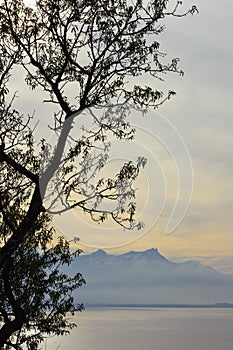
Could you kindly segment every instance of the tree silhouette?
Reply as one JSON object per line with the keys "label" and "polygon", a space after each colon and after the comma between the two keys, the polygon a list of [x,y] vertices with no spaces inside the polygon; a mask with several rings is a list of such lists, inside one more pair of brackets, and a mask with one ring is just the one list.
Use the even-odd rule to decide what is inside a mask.
{"label": "tree silhouette", "polygon": [[[61,238],[57,245],[51,248],[53,233],[51,221],[53,215],[77,207],[90,215],[93,220],[100,222],[110,219],[127,229],[140,228],[142,224],[135,221],[135,194],[133,184],[145,159],[139,158],[136,164],[127,162],[114,177],[97,180],[97,184],[91,181],[106,163],[110,138],[133,139],[134,132],[127,120],[127,116],[132,108],[145,112],[150,107],[157,107],[173,95],[173,90],[165,93],[150,86],[142,86],[140,78],[149,76],[162,80],[164,74],[170,72],[183,74],[178,65],[180,60],[174,57],[169,63],[161,51],[158,36],[164,29],[163,20],[168,16],[180,17],[197,12],[196,6],[180,14],[180,0],[170,11],[168,0],[136,0],[132,2],[124,0],[37,0],[35,6],[26,6],[22,0],[1,0],[0,5],[0,101],[0,166],[1,170],[0,189],[0,239],[1,303],[2,327],[0,331],[0,348],[7,344],[18,349],[26,341],[28,348],[36,349],[44,334],[52,333],[59,334],[69,327],[64,315],[75,308],[71,296],[64,302],[63,295],[84,283],[80,274],[71,279],[57,271],[57,264],[70,263],[72,256],[68,243]],[[42,117],[50,124],[54,122],[52,129],[57,136],[56,145],[52,147],[43,139],[35,140],[32,122],[34,115],[21,115],[14,107],[14,99],[8,85],[17,75],[17,69],[23,74],[26,84],[41,97],[41,101],[54,106],[54,112]],[[82,128],[79,136],[72,135],[71,130],[84,112],[92,119],[92,127],[86,130]],[[35,332],[34,339],[26,333],[32,326]],[[50,319],[43,316],[52,309],[54,316]],[[33,300],[26,295],[31,287],[34,294]],[[19,97],[26,91],[22,85]],[[35,266],[38,270],[38,278],[35,274]],[[48,268],[58,272],[49,273]],[[117,203],[112,207],[109,202]]]}

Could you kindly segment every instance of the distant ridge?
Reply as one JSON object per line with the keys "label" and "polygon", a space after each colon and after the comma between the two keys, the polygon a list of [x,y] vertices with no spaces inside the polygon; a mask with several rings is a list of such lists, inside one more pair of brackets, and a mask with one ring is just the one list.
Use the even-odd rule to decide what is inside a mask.
{"label": "distant ridge", "polygon": [[[158,308],[169,304],[169,307],[177,305],[197,307],[232,307],[233,301],[233,276],[224,274],[211,267],[203,265],[199,262],[191,260],[181,263],[171,262],[162,255],[154,247],[145,251],[139,252],[132,251],[119,255],[111,255],[100,249],[93,253],[77,257],[71,267],[67,270],[71,275],[77,272],[81,272],[87,281],[87,285],[78,290],[75,296],[78,301],[93,305],[158,305]],[[219,303],[219,300],[224,302]]]}
{"label": "distant ridge", "polygon": [[152,248],[145,251],[139,252],[133,251],[127,252],[129,253],[125,253],[119,256],[124,257],[126,257],[140,259],[140,258],[155,259],[159,259],[164,261],[168,261],[166,258],[159,253],[158,249],[154,248]]}
{"label": "distant ridge", "polygon": [[93,308],[91,307],[96,307],[125,308],[233,308],[233,304],[227,303],[217,303],[213,304],[88,304],[87,306]]}

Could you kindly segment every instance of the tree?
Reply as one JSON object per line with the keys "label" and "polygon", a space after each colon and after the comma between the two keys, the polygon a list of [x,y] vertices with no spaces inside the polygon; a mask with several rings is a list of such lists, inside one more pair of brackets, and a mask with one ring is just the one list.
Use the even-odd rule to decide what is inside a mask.
{"label": "tree", "polygon": [[[52,239],[52,231],[45,228],[52,215],[77,207],[90,215],[93,220],[100,222],[109,219],[126,228],[140,228],[141,224],[135,221],[135,192],[132,184],[138,174],[140,166],[144,166],[144,159],[140,158],[135,165],[131,162],[124,164],[115,177],[103,179],[94,184],[90,181],[106,163],[110,134],[114,137],[132,139],[135,133],[126,120],[131,107],[145,112],[150,107],[157,107],[173,95],[173,91],[164,93],[149,86],[140,86],[140,76],[151,76],[156,79],[161,79],[166,72],[183,73],[178,67],[179,61],[177,57],[168,62],[161,51],[158,36],[164,30],[163,21],[167,16],[183,16],[197,12],[195,5],[187,12],[180,14],[180,0],[172,9],[168,10],[169,1],[165,0],[137,0],[130,2],[123,0],[61,0],[38,0],[35,6],[30,7],[25,5],[23,0],[0,0],[0,38],[1,61],[0,96],[1,100],[0,121],[0,165],[1,169],[0,192],[0,216],[1,234],[0,266],[2,279],[1,292],[3,296],[1,307],[3,325],[0,331],[0,347],[4,345],[29,322],[31,312],[34,307],[21,298],[21,292],[25,285],[20,285],[19,277],[24,266],[28,274],[32,273],[34,264],[38,265],[43,274],[49,264],[47,257],[51,252],[48,246]],[[45,117],[49,124],[54,119],[53,131],[58,135],[56,146],[51,149],[44,139],[40,139],[40,146],[35,138],[32,123],[33,116],[25,116],[14,110],[14,98],[10,100],[11,93],[8,89],[9,83],[14,77],[17,67],[24,70],[26,84],[33,90],[43,93],[42,101],[54,106],[54,113]],[[93,120],[93,129],[84,131],[78,138],[70,135],[73,126],[85,110]],[[38,284],[34,294],[46,298],[49,285],[40,292]],[[52,188],[53,198],[46,207],[45,203],[49,188]],[[70,289],[84,281],[79,277],[71,283]],[[53,332],[53,320],[48,326],[43,333]],[[33,263],[26,268],[26,260],[33,255]],[[59,253],[54,264],[63,259],[63,255]],[[42,311],[40,302],[36,306],[38,314]],[[115,208],[109,207],[108,202],[116,202]],[[56,210],[56,205],[60,201],[62,209]],[[35,321],[38,328],[40,323],[40,315]],[[73,307],[64,307],[64,314]],[[56,275],[53,285],[60,277]],[[57,178],[62,179],[57,187]],[[70,146],[66,152],[67,141]],[[26,283],[31,283],[30,278]]]}
{"label": "tree", "polygon": [[[78,250],[72,254],[70,253],[69,244],[64,238],[60,237],[58,243],[53,247],[42,251],[38,251],[37,246],[30,241],[21,246],[12,257],[11,261],[4,269],[2,275],[3,282],[0,291],[1,295],[0,306],[5,325],[2,328],[2,334],[13,329],[14,325],[11,320],[12,314],[16,315],[15,319],[22,323],[18,330],[13,333],[5,343],[10,348],[23,349],[23,344],[28,349],[37,349],[41,341],[43,341],[45,336],[56,335],[63,335],[69,333],[69,330],[76,326],[73,322],[69,321],[66,316],[68,312],[73,315],[75,311],[83,311],[83,304],[75,304],[72,296],[72,292],[81,286],[85,281],[79,272],[73,278],[60,271],[61,266],[65,264],[69,265],[75,255],[81,252]],[[45,225],[44,220],[42,220],[43,225]]]}

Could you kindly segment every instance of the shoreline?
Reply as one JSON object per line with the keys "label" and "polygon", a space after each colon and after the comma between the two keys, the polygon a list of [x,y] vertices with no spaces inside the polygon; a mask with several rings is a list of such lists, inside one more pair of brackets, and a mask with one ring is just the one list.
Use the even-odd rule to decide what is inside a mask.
{"label": "shoreline", "polygon": [[90,304],[84,305],[86,309],[91,308],[233,308],[233,304],[229,303],[217,303],[213,304]]}

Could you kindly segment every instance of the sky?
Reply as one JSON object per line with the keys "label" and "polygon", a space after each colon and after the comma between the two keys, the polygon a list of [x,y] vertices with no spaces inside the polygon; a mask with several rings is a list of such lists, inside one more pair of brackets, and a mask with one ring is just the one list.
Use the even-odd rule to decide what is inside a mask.
{"label": "sky", "polygon": [[[233,73],[232,65],[233,59],[233,48],[232,44],[233,26],[232,16],[233,4],[231,0],[193,1],[187,0],[182,2],[184,8],[196,4],[200,13],[182,18],[167,18],[165,22],[166,30],[160,35],[161,49],[170,57],[180,57],[180,66],[185,73],[184,78],[173,74],[164,76],[165,82],[151,81],[142,81],[162,88],[175,90],[177,95],[160,107],[158,111],[152,111],[143,119],[133,115],[131,119],[137,130],[136,138],[131,145],[114,143],[108,167],[114,168],[122,161],[132,159],[139,155],[147,157],[147,163],[138,182],[139,219],[145,222],[146,226],[141,232],[128,232],[113,229],[110,224],[103,227],[95,226],[81,214],[76,212],[66,216],[55,218],[54,222],[59,233],[80,237],[84,252],[104,248],[111,253],[120,253],[132,250],[144,250],[155,246],[165,256],[176,261],[195,259],[229,273],[233,273],[233,205],[232,158],[233,140],[232,95]],[[48,108],[39,106],[40,94],[28,93],[18,103],[21,109],[31,106],[31,110],[36,110],[38,118]],[[41,119],[38,135],[43,131],[47,136],[47,123]],[[21,87],[22,81],[19,74],[14,83],[14,88]],[[180,192],[173,218],[171,214],[178,195],[180,180]],[[168,220],[171,219],[172,231],[168,232]]]}
{"label": "sky", "polygon": [[[233,122],[231,109],[233,76],[232,63],[233,53],[232,42],[233,26],[231,17],[233,6],[231,1],[213,1],[209,2],[200,0],[195,2],[199,10],[199,15],[178,19],[171,18],[167,23],[163,41],[164,52],[179,56],[181,60],[180,64],[185,73],[183,78],[166,76],[166,85],[174,87],[178,95],[170,102],[162,106],[159,111],[167,119],[179,130],[188,148],[192,159],[194,178],[194,185],[191,203],[187,214],[181,224],[172,234],[168,235],[163,230],[165,217],[161,219],[161,228],[152,228],[149,233],[129,247],[133,249],[155,245],[165,255],[175,259],[196,258],[204,262],[209,263],[227,272],[233,272],[233,231],[232,227],[233,221],[232,211],[233,205],[232,192],[233,194],[232,173]],[[189,1],[184,1],[184,5],[194,3]]]}
{"label": "sky", "polygon": [[[168,51],[173,52],[177,50],[183,64],[185,73],[185,78],[175,82],[177,96],[172,103],[162,107],[160,112],[172,121],[184,138],[189,150],[192,160],[194,172],[194,186],[192,199],[189,211],[182,223],[172,236],[168,237],[160,233],[157,246],[161,245],[161,249],[165,254],[176,255],[196,256],[203,260],[206,256],[214,262],[214,257],[224,257],[232,267],[232,253],[233,246],[232,213],[233,204],[232,193],[232,152],[233,140],[232,136],[233,124],[231,108],[231,102],[233,75],[232,64],[233,53],[232,46],[232,39],[233,27],[231,17],[233,6],[231,1],[213,1],[209,2],[203,1],[197,1],[199,15],[187,18],[180,24],[174,21],[167,28],[167,34],[171,39],[168,44]],[[152,239],[153,234],[152,230],[147,239]]]}
{"label": "sky", "polygon": [[136,247],[140,244],[144,246],[155,244],[161,252],[170,257],[193,257],[203,261],[209,262],[229,272],[233,272],[233,261],[232,257],[233,243],[232,214],[233,202],[232,195],[233,191],[232,176],[232,152],[233,140],[232,135],[233,127],[232,110],[231,112],[233,75],[232,64],[233,53],[232,42],[233,27],[231,15],[233,8],[233,2],[224,0],[220,2],[214,1],[209,2],[200,0],[195,2],[199,10],[199,14],[194,16],[181,19],[172,19],[167,24],[163,43],[166,52],[173,53],[181,58],[181,65],[185,72],[184,78],[166,77],[166,84],[173,85],[178,95],[170,102],[161,107],[160,112],[178,129],[186,143],[191,156],[194,174],[194,185],[192,198],[189,210],[181,224],[171,235],[167,235],[161,230],[153,229],[142,239],[135,243],[131,248]]}

